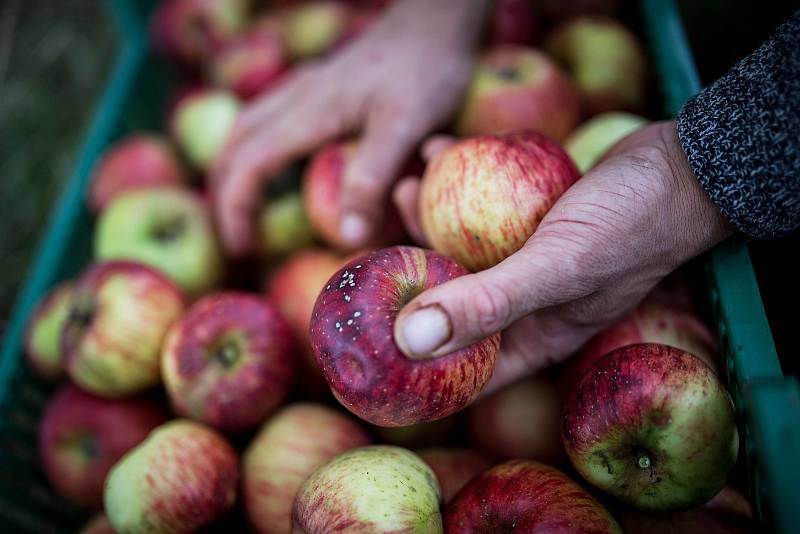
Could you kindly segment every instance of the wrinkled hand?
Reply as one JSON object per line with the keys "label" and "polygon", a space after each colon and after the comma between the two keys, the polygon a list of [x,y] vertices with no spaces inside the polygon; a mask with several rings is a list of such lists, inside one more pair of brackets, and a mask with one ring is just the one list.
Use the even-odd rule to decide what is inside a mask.
{"label": "wrinkled hand", "polygon": [[362,132],[358,152],[346,172],[343,186],[340,229],[343,239],[355,247],[363,244],[380,225],[387,195],[399,169],[422,138],[451,115],[471,75],[472,51],[480,31],[480,22],[489,0],[403,0],[395,3],[367,34],[326,60],[304,67],[280,86],[244,109],[226,149],[215,167],[211,182],[216,212],[224,245],[233,255],[246,252],[252,241],[254,211],[258,206],[262,184],[292,160],[308,153],[328,140],[356,131]]}
{"label": "wrinkled hand", "polygon": [[[558,200],[522,249],[493,268],[459,278],[420,294],[402,310],[395,327],[396,342],[408,356],[422,358],[446,354],[496,332],[505,330],[491,390],[560,361],[576,351],[588,338],[634,307],[666,274],[731,234],[732,229],[698,183],[677,140],[674,122],[652,124],[621,141],[604,160],[575,184]],[[415,212],[418,179],[406,179],[395,188],[395,199],[413,236],[422,236]],[[448,143],[436,138],[423,149],[428,156]]]}

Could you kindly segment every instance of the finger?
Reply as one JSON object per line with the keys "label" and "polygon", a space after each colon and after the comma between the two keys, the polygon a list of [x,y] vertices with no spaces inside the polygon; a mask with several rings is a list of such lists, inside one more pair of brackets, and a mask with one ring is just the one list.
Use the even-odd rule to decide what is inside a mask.
{"label": "finger", "polygon": [[353,247],[363,246],[380,227],[383,220],[388,193],[406,159],[424,132],[420,132],[411,123],[400,120],[391,120],[387,114],[368,121],[355,155],[346,169],[340,200],[341,205],[340,234],[343,240]]}
{"label": "finger", "polygon": [[415,243],[423,247],[429,247],[420,222],[418,210],[418,201],[420,182],[418,177],[410,176],[402,179],[395,187],[393,191],[393,200],[397,208],[407,232],[412,238]]}
{"label": "finger", "polygon": [[302,111],[284,115],[284,119],[267,126],[238,147],[231,156],[230,165],[224,170],[224,174],[214,178],[213,184],[214,202],[223,244],[232,255],[240,255],[247,252],[252,242],[252,227],[255,211],[262,197],[261,188],[263,184],[292,160],[310,151],[327,140],[340,134],[347,124],[329,111],[327,120],[311,121],[309,115],[314,115],[309,106]]}
{"label": "finger", "polygon": [[423,144],[422,151],[422,156],[425,161],[428,162],[440,152],[457,143],[457,138],[446,135],[436,135],[431,137]]}
{"label": "finger", "polygon": [[561,296],[552,290],[555,271],[547,256],[538,253],[532,248],[527,251],[523,249],[491,269],[463,276],[427,290],[413,300],[400,311],[394,332],[395,340],[403,352],[411,358],[425,358],[443,356],[502,330],[531,311],[557,303]]}

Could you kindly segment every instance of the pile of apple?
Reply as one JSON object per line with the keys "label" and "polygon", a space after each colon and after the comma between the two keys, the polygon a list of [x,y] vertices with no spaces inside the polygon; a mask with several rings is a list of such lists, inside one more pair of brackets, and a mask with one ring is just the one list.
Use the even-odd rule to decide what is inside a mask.
{"label": "pile of apple", "polygon": [[693,311],[691,295],[679,278],[661,286],[632,313],[593,339],[562,368],[525,379],[490,395],[479,396],[491,377],[500,345],[499,334],[439,359],[408,359],[395,344],[392,330],[400,308],[424,289],[497,264],[521,247],[556,200],[618,140],[645,123],[646,60],[636,36],[610,15],[617,2],[495,1],[483,50],[451,132],[461,139],[428,161],[420,189],[419,212],[430,250],[413,246],[388,203],[386,226],[369,250],[348,251],[336,233],[342,174],[358,140],[344,139],[321,148],[307,163],[300,185],[290,181],[265,190],[255,283],[249,266],[227,260],[219,243],[202,177],[222,149],[243,100],[269,92],[303,60],[333,53],[367,28],[388,1],[285,1],[257,13],[248,0],[164,0],[152,20],[156,44],[200,85],[178,95],[169,118],[169,135],[136,132],[107,150],[93,173],[87,204],[96,217],[93,262],[76,278],[51,291],[30,321],[26,349],[32,369],[50,382],[63,381],[42,417],[39,440],[42,469],[54,488],[71,501],[99,513],[84,532],[187,532],[213,527],[269,533],[388,532],[620,532],[738,532],[749,527],[750,504],[727,482],[739,452],[734,406],[717,373],[718,352],[713,334]]}

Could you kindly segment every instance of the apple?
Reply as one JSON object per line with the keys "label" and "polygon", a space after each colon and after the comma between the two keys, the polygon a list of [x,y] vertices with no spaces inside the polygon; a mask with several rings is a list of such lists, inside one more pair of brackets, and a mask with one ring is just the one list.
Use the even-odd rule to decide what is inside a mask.
{"label": "apple", "polygon": [[187,177],[179,158],[168,141],[159,135],[139,133],[127,137],[119,141],[105,152],[92,175],[89,196],[89,208],[96,214],[102,212],[109,203],[120,194],[126,191],[156,185],[180,185],[187,182]]}
{"label": "apple", "polygon": [[94,244],[96,257],[101,260],[120,259],[134,260],[152,266],[167,275],[191,295],[198,295],[216,286],[223,273],[222,253],[207,205],[199,195],[187,189],[174,187],[152,187],[124,193],[113,201],[103,213],[98,222]]}
{"label": "apple", "polygon": [[71,283],[63,283],[50,291],[46,296],[37,306],[30,318],[25,334],[24,345],[29,364],[38,376],[48,381],[55,381],[60,379],[65,373],[64,359],[60,345],[61,332],[69,314],[73,291]]}
{"label": "apple", "polygon": [[558,391],[555,386],[546,376],[542,375],[521,380],[475,403],[468,412],[468,426],[471,444],[489,456],[502,460],[515,459],[530,459],[555,464],[564,459],[564,451],[561,442],[560,429],[562,402]]}
{"label": "apple", "polygon": [[420,457],[428,464],[435,474],[440,485],[443,505],[447,505],[458,492],[474,477],[488,469],[490,465],[485,458],[476,452],[468,449],[429,448],[417,452]]}
{"label": "apple", "polygon": [[454,429],[456,422],[453,416],[442,419],[406,426],[385,427],[373,426],[372,430],[383,443],[409,448],[430,447],[443,444]]}
{"label": "apple", "polygon": [[596,14],[602,14],[611,15],[618,11],[620,0],[535,0],[537,8],[550,20],[561,20],[581,15]]}
{"label": "apple", "polygon": [[581,173],[585,173],[601,160],[605,153],[619,141],[648,123],[648,119],[631,113],[611,111],[599,114],[584,123],[571,133],[564,143],[564,148],[576,164]]}
{"label": "apple", "polygon": [[752,507],[746,498],[732,486],[727,485],[709,501],[699,507],[681,512],[667,512],[657,513],[640,511],[630,507],[623,507],[615,514],[624,530],[628,534],[671,534],[677,532],[684,534],[744,534],[757,532],[757,526],[753,518]]}
{"label": "apple", "polygon": [[570,158],[556,143],[535,132],[518,132],[509,134],[481,136],[463,140],[440,152],[431,160],[423,175],[419,196],[419,209],[423,231],[433,248],[451,257],[472,271],[482,270],[495,265],[521,248],[531,235],[552,205],[580,176]]}
{"label": "apple", "polygon": [[373,6],[361,6],[350,10],[347,23],[340,37],[331,50],[335,52],[358,38],[368,31],[381,17],[382,14],[381,9]]}
{"label": "apple", "polygon": [[243,457],[243,496],[245,509],[253,530],[262,534],[283,534],[290,531],[292,522],[291,514],[294,498],[303,481],[319,467],[339,454],[351,449],[368,445],[370,440],[365,431],[349,417],[324,405],[304,402],[291,404],[283,408],[267,421],[248,447]]}
{"label": "apple", "polygon": [[116,534],[107,517],[104,513],[97,513],[85,524],[79,532],[79,534]]}
{"label": "apple", "polygon": [[170,0],[161,2],[154,14],[151,23],[152,38],[157,49],[167,56],[191,65],[196,65],[209,59],[213,53],[240,31],[246,25],[251,0]]}
{"label": "apple", "polygon": [[645,106],[647,75],[647,61],[638,38],[621,23],[611,17],[599,16],[585,16],[569,19],[551,31],[545,42],[546,51],[565,65],[580,94],[585,111],[592,116],[607,111],[623,111],[641,112]]}
{"label": "apple", "polygon": [[288,256],[310,246],[314,241],[315,233],[304,207],[301,193],[293,191],[274,198],[269,198],[262,207],[258,219],[258,224],[260,231],[260,237],[259,250],[268,257],[283,257]]}
{"label": "apple", "polygon": [[[351,250],[350,245],[340,237],[339,233],[341,189],[346,169],[356,152],[358,146],[357,142],[334,142],[325,146],[315,154],[307,166],[303,178],[303,196],[305,208],[312,225],[318,234],[330,245],[341,250]],[[402,240],[405,235],[399,215],[391,203],[387,198],[383,228],[376,235],[373,246],[393,244]]]}
{"label": "apple", "polygon": [[170,127],[178,145],[192,164],[199,169],[204,171],[209,169],[224,147],[237,119],[240,108],[240,101],[233,93],[219,89],[197,89],[189,92],[175,104]]}
{"label": "apple", "polygon": [[216,86],[233,91],[242,99],[249,99],[275,86],[288,67],[288,60],[283,39],[278,30],[265,25],[258,25],[237,36],[215,53],[210,65],[210,78]]}
{"label": "apple", "polygon": [[505,45],[493,47],[482,53],[478,60],[456,121],[455,132],[463,137],[487,134],[499,134],[522,130],[534,130],[560,142],[577,126],[580,118],[580,104],[578,96],[568,77],[557,64],[540,51],[522,46]]}
{"label": "apple", "polygon": [[130,396],[160,383],[159,357],[162,341],[170,325],[179,318],[185,308],[185,299],[181,291],[169,280],[158,272],[144,265],[132,262],[112,261],[92,265],[76,282],[68,316],[62,330],[60,343],[67,371],[73,382],[86,391],[105,397],[119,397]]}
{"label": "apple", "polygon": [[174,323],[168,332],[162,351],[162,377],[171,402],[177,413],[226,431],[241,431],[257,425],[287,397],[295,376],[294,361],[294,341],[290,327],[273,303],[259,296],[229,291],[206,296],[192,305],[183,317]]}
{"label": "apple", "polygon": [[284,36],[290,56],[295,59],[303,59],[324,54],[336,45],[346,31],[350,14],[350,10],[346,4],[331,0],[314,0],[287,7],[282,17]]}
{"label": "apple", "polygon": [[540,22],[536,8],[532,0],[496,0],[493,4],[489,15],[486,42],[489,46],[506,45],[529,45],[535,43],[539,36]]}
{"label": "apple", "polygon": [[353,449],[337,456],[308,477],[297,492],[293,509],[294,533],[323,534],[331,532],[398,532],[434,534],[442,532],[442,520],[439,508],[440,490],[435,474],[421,458],[407,449],[383,445]]}
{"label": "apple", "polygon": [[724,386],[710,368],[698,358],[680,349],[658,344],[636,344],[617,349],[595,363],[583,376],[566,403],[562,423],[562,436],[569,459],[583,477],[598,488],[643,510],[666,511],[688,509],[708,501],[723,487],[736,461],[739,443],[733,403]]}
{"label": "apple", "polygon": [[299,383],[300,389],[308,395],[317,398],[330,392],[327,383],[318,365],[310,343],[309,331],[312,312],[318,295],[329,279],[344,263],[342,258],[331,252],[319,249],[309,249],[292,256],[282,265],[277,270],[270,279],[266,293],[278,306],[291,327],[300,346]]}
{"label": "apple", "polygon": [[413,360],[405,356],[395,344],[393,333],[396,317],[402,307],[420,292],[468,273],[465,269],[449,258],[433,251],[407,246],[397,246],[376,251],[351,261],[333,275],[319,295],[312,315],[310,331],[311,341],[318,363],[336,398],[353,413],[373,424],[381,426],[407,426],[443,418],[462,409],[475,399],[492,375],[500,339],[498,334],[479,341],[468,347],[439,358],[423,360]]}
{"label": "apple", "polygon": [[65,385],[59,389],[44,411],[39,428],[39,453],[43,471],[52,486],[73,502],[82,506],[98,509],[102,506],[103,485],[107,474],[114,464],[126,453],[146,438],[150,431],[166,419],[158,405],[146,399],[110,400],[93,396],[71,385]]}
{"label": "apple", "polygon": [[560,383],[562,391],[570,392],[581,377],[600,359],[614,350],[629,345],[643,343],[656,343],[672,346],[692,354],[700,359],[716,372],[718,353],[716,338],[705,323],[691,311],[675,303],[666,301],[652,294],[635,309],[617,322],[594,336],[566,365],[561,372]]}
{"label": "apple", "polygon": [[504,532],[623,533],[612,516],[595,498],[559,470],[541,463],[524,460],[511,460],[492,468],[473,479],[458,493],[446,508],[443,515],[448,534],[483,532]]}
{"label": "apple", "polygon": [[234,504],[239,476],[237,455],[231,445],[219,434],[200,424],[185,420],[174,420],[157,427],[142,443],[127,454],[113,467],[106,481],[104,493],[105,510],[114,530],[126,533],[175,532],[192,532],[220,517]]}

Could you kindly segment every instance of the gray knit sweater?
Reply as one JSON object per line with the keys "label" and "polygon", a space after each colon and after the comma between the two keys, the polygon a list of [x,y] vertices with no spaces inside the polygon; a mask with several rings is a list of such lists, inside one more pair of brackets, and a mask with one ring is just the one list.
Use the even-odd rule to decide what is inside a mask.
{"label": "gray knit sweater", "polygon": [[800,227],[800,10],[791,19],[779,27],[768,41],[734,67],[728,73],[687,102],[677,117],[678,135],[689,162],[701,184],[724,215],[737,229],[751,236],[760,238],[784,235]]}

